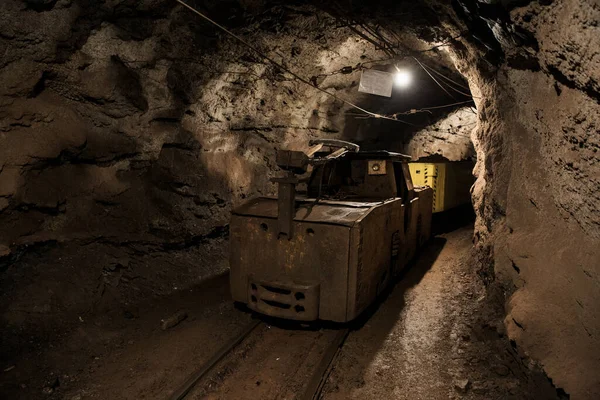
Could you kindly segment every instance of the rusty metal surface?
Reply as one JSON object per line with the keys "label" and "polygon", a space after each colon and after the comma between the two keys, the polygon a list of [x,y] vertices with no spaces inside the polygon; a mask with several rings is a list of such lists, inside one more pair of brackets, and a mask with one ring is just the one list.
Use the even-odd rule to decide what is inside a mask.
{"label": "rusty metal surface", "polygon": [[[397,162],[404,156],[378,152],[370,155],[358,152],[355,159],[336,161],[315,168],[307,187],[308,196],[313,197],[319,195],[319,199],[294,195],[292,190],[286,190],[287,181],[280,180],[279,198],[262,197],[250,201],[234,210],[230,226],[231,270],[231,287],[233,299],[247,304],[252,309],[267,315],[304,321],[320,319],[341,322],[351,321],[367,308],[416,253],[416,249],[430,237],[432,193],[431,188],[414,188],[406,162]],[[322,191],[323,176],[327,176],[327,190]]]}
{"label": "rusty metal surface", "polygon": [[400,198],[375,208],[358,221],[353,230],[353,246],[350,250],[357,253],[350,258],[356,260],[356,264],[350,264],[349,277],[348,320],[354,319],[368,306],[387,285],[392,275],[391,266],[393,247],[393,239],[394,233],[403,230],[403,218],[404,206]]}
{"label": "rusty metal surface", "polygon": [[393,162],[389,159],[379,159],[381,163],[378,168],[386,173],[371,174],[370,166],[372,160],[358,158],[353,160],[347,159],[334,163],[316,166],[309,180],[307,187],[308,196],[342,199],[361,199],[382,200],[397,197],[398,193],[397,177]]}
{"label": "rusty metal surface", "polygon": [[421,209],[420,210],[420,218],[419,225],[417,229],[418,232],[417,237],[417,246],[420,247],[424,245],[430,238],[431,234],[431,230],[432,212],[426,208],[433,204],[433,195],[434,193],[432,188],[425,186],[423,187],[416,187],[415,192],[419,199]]}
{"label": "rusty metal surface", "polygon": [[417,248],[417,234],[418,218],[420,214],[420,199],[417,196],[410,201],[405,218],[405,234],[403,240],[404,257],[405,262],[402,268],[412,259],[416,252]]}
{"label": "rusty metal surface", "polygon": [[368,174],[371,175],[383,175],[387,174],[387,164],[385,160],[369,160],[368,163]]}
{"label": "rusty metal surface", "polygon": [[[247,304],[251,281],[257,281],[273,287],[283,287],[318,286],[318,301],[319,305],[318,318],[333,321],[346,322],[346,302],[339,299],[345,299],[347,290],[348,256],[350,228],[342,225],[312,223],[294,221],[294,236],[292,240],[278,238],[277,220],[273,218],[233,215],[230,226],[230,244],[231,287],[233,299]],[[284,307],[279,309],[270,309],[268,314],[285,318],[308,320],[300,313],[292,318]]]}
{"label": "rusty metal surface", "polygon": [[293,222],[296,211],[295,209],[296,201],[296,186],[298,180],[293,173],[288,173],[287,177],[272,179],[272,181],[278,183],[278,197],[277,201],[278,219],[278,226],[279,234],[284,234],[289,241],[293,236]]}
{"label": "rusty metal surface", "polygon": [[[350,226],[373,206],[382,202],[368,203],[354,203],[348,202],[345,204],[338,202],[333,203],[322,201],[316,203],[311,201],[301,201],[297,203],[294,221],[325,223],[348,226]],[[276,199],[266,198],[257,198],[233,211],[235,215],[241,215],[276,219],[278,216],[278,204]]]}
{"label": "rusty metal surface", "polygon": [[317,319],[319,314],[319,284],[312,284],[312,285],[288,283],[259,281],[250,276],[248,286],[248,307],[251,309],[266,315],[304,321],[312,321]]}
{"label": "rusty metal surface", "polygon": [[[303,207],[298,208],[297,217],[293,223],[296,234],[292,240],[278,238],[276,212],[276,199],[254,202],[262,207],[249,208],[251,212],[266,210],[272,212],[266,216],[234,215],[231,224],[231,275],[234,300],[249,304],[250,308],[268,315],[305,321],[321,319],[343,322],[356,318],[378,295],[392,276],[397,275],[414,255],[417,245],[423,243],[429,235],[427,227],[431,217],[431,192],[429,188],[417,190],[417,196],[405,205],[400,198],[384,202],[368,203],[363,207],[336,206],[334,202],[313,207],[312,217],[317,221],[302,220]],[[307,296],[307,304],[318,304],[318,313],[314,313],[315,307],[305,306],[302,314],[293,312],[293,307],[299,304],[288,297],[260,291],[260,295],[266,300],[273,301],[290,306],[278,307],[271,305],[253,306],[249,302],[252,290],[252,282],[259,282],[268,286],[285,289],[309,287],[319,288]],[[426,229],[418,232],[418,225]]]}

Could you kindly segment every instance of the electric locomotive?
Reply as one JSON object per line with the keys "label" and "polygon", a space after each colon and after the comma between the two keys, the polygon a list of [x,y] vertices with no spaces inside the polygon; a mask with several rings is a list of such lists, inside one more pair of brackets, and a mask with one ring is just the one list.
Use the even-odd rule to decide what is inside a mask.
{"label": "electric locomotive", "polygon": [[[278,184],[278,197],[256,197],[233,210],[230,227],[230,281],[233,300],[245,304],[254,311],[271,316],[301,321],[327,320],[337,322],[348,322],[360,315],[401,271],[430,236],[432,211],[432,189],[426,186],[414,187],[408,165],[409,156],[385,151],[360,151],[359,145],[339,140],[323,139],[310,142],[311,148],[306,152],[283,150],[277,151],[277,163],[285,172],[284,176],[272,180]],[[305,193],[298,191],[298,185],[306,185]]]}

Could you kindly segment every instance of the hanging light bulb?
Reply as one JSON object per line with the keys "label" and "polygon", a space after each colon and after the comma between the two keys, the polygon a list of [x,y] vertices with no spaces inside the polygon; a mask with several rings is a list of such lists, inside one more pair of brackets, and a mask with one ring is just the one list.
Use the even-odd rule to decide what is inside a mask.
{"label": "hanging light bulb", "polygon": [[407,70],[396,67],[397,71],[394,75],[394,81],[396,86],[400,88],[404,88],[409,87],[412,81],[412,74]]}

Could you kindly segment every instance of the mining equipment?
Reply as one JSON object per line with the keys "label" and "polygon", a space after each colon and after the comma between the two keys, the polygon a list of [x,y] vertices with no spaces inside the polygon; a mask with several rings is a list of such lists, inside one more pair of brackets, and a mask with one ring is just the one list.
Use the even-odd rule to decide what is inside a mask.
{"label": "mining equipment", "polygon": [[464,205],[471,204],[471,196],[470,189],[474,182],[474,177],[472,172],[473,166],[471,162],[467,161],[462,161],[458,162],[413,162],[409,163],[409,167],[413,184],[432,187],[433,195],[432,209],[433,213],[439,213],[453,209]]}
{"label": "mining equipment", "polygon": [[[385,151],[360,151],[359,145],[339,140],[323,139],[311,141],[308,152],[279,150],[276,156],[278,166],[285,171],[285,175],[271,180],[278,184],[278,197],[257,197],[233,210],[230,227],[230,281],[233,300],[245,304],[252,310],[270,316],[300,321],[327,320],[337,322],[348,322],[359,316],[398,275],[430,236],[432,211],[432,188],[425,186],[414,187],[408,165],[409,156]],[[306,187],[305,194],[299,190],[302,185]]]}

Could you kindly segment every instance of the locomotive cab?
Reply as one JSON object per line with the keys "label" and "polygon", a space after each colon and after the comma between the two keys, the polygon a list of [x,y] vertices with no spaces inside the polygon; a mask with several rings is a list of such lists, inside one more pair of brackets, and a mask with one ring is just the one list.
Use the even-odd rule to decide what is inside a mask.
{"label": "locomotive cab", "polygon": [[[355,319],[399,273],[430,235],[432,192],[429,187],[414,187],[407,163],[411,157],[385,151],[361,151],[356,144],[333,140],[311,141],[312,148],[306,153],[284,150],[277,153],[277,164],[288,173],[284,176],[273,180],[278,183],[278,198],[258,197],[233,210],[230,228],[230,279],[233,299],[260,313],[272,316],[302,321],[325,320],[345,322]],[[301,181],[298,176],[311,169],[305,194],[296,193],[296,187]]]}

